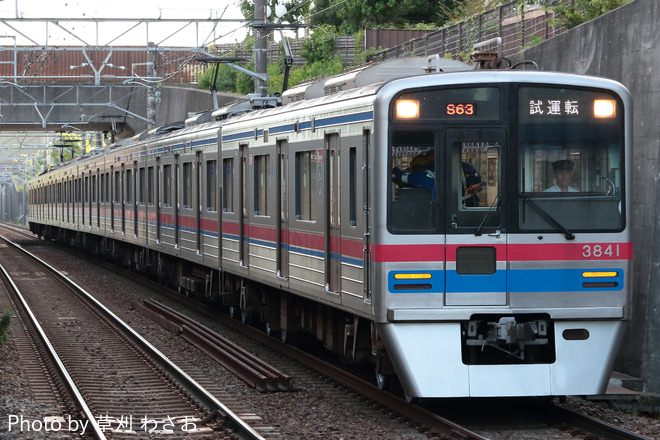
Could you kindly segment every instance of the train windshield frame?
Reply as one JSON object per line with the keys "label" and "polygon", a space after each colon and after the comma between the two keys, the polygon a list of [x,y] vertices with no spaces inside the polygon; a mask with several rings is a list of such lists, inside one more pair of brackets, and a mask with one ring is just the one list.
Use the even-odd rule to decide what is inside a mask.
{"label": "train windshield frame", "polygon": [[625,227],[625,123],[623,101],[614,93],[607,90],[572,86],[525,83],[510,83],[497,85],[479,84],[471,87],[463,86],[403,91],[392,100],[390,114],[388,164],[392,171],[392,183],[388,190],[388,230],[394,234],[450,234],[504,232],[560,232],[571,238],[573,232],[622,231]]}
{"label": "train windshield frame", "polygon": [[624,110],[622,101],[614,94],[607,91],[555,86],[521,85],[518,89],[518,178],[517,225],[521,231],[561,231],[570,238],[571,232],[608,231],[622,231],[625,226],[625,163]]}

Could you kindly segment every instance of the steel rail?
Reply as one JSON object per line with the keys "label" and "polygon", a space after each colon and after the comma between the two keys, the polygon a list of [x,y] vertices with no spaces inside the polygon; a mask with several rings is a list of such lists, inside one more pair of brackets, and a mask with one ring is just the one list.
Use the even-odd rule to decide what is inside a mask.
{"label": "steel rail", "polygon": [[410,404],[404,399],[388,392],[384,392],[374,385],[344,370],[291,345],[281,342],[257,329],[243,324],[205,305],[173,293],[166,293],[173,299],[189,307],[216,319],[223,324],[238,331],[304,365],[322,373],[330,379],[388,408],[397,414],[421,424],[426,427],[442,434],[447,438],[466,440],[488,440],[488,438],[423,408],[419,406]]}
{"label": "steel rail", "polygon": [[20,290],[2,264],[0,264],[0,268],[3,276],[10,286],[13,292],[14,296],[18,299],[23,310],[29,319],[30,324],[35,328],[38,338],[45,347],[48,355],[51,359],[69,392],[72,396],[80,410],[92,425],[93,435],[99,440],[106,440],[106,436],[100,427],[81,393],[55,349],[24,297]]}
{"label": "steel rail", "polygon": [[[241,439],[252,440],[265,440],[259,433],[224,404],[216,398],[183,370],[171,361],[159,350],[84,289],[57,269],[19,245],[0,235],[0,239],[29,256],[47,270],[58,275],[60,279],[74,289],[91,305],[106,318],[121,329],[134,343],[154,357],[163,369],[199,401],[211,409],[211,413],[215,412],[220,415],[226,420],[234,424],[238,430],[235,434]],[[93,415],[89,411],[86,415],[96,428],[100,429]],[[105,436],[97,438],[105,440]]]}
{"label": "steel rail", "polygon": [[642,435],[614,425],[594,417],[580,413],[571,409],[552,405],[553,410],[558,416],[569,420],[576,425],[589,430],[593,433],[597,434],[608,440],[653,440],[648,437]]}
{"label": "steel rail", "polygon": [[170,321],[181,329],[181,336],[204,351],[251,386],[261,392],[287,391],[292,388],[293,378],[244,349],[183,314],[152,299],[147,299],[142,302],[146,308]]}

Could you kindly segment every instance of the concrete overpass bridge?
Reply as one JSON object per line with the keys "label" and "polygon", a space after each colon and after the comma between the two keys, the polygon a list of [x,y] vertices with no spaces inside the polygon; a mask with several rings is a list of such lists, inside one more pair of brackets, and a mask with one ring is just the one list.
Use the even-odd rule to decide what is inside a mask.
{"label": "concrete overpass bridge", "polygon": [[[66,18],[60,17],[24,19],[16,1],[16,18],[0,18],[0,219],[9,220],[9,213],[23,213],[25,201],[19,190],[25,180],[38,173],[54,151],[68,149],[68,142],[74,138],[87,149],[100,147],[112,137],[125,138],[155,126],[187,119],[189,114],[214,108],[214,101],[210,92],[196,88],[197,75],[208,67],[196,59],[222,55],[210,53],[208,49],[232,28],[237,29],[248,25],[243,19],[223,19],[224,10],[210,11],[209,18]],[[217,101],[220,106],[238,99],[232,96],[219,95]]]}

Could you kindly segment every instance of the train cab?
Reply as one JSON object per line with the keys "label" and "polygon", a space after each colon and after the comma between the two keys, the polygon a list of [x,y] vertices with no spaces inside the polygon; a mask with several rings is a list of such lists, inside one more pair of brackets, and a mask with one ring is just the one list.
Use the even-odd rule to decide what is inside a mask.
{"label": "train cab", "polygon": [[629,173],[627,129],[630,105],[624,88],[575,76],[543,73],[488,72],[487,76],[476,72],[470,76],[447,75],[443,86],[423,80],[414,85],[392,83],[383,90],[382,112],[388,115],[389,125],[379,133],[387,142],[387,153],[378,164],[384,189],[374,197],[386,199],[380,211],[388,220],[375,245],[382,297],[375,309],[375,320],[387,347],[396,353],[395,368],[408,393],[415,397],[592,394],[602,391],[613,362],[613,347],[617,347],[628,319],[632,246],[627,226],[628,210],[626,177]]}

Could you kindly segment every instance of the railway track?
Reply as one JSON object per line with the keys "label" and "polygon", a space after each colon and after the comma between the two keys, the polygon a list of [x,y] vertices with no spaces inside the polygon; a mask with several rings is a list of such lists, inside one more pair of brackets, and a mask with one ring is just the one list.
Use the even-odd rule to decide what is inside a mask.
{"label": "railway track", "polygon": [[[212,322],[235,329],[253,339],[260,345],[265,345],[305,366],[328,377],[332,383],[351,394],[359,394],[369,401],[371,406],[381,407],[385,413],[394,414],[395,418],[406,420],[418,430],[440,438],[493,439],[504,439],[487,426],[489,422],[480,423],[483,413],[489,411],[476,405],[465,411],[470,414],[471,424],[443,408],[438,410],[434,405],[426,408],[410,405],[403,398],[382,392],[368,382],[362,381],[344,370],[311,357],[306,353],[267,335],[256,329],[247,327],[212,308],[198,303],[175,293],[170,291],[171,298],[187,307],[176,306],[177,310],[194,309],[208,316]],[[553,405],[537,410],[538,414],[551,415],[552,422],[547,422],[540,417],[529,425],[542,426],[559,425],[557,439],[571,439],[575,438],[644,440],[648,438],[613,425],[606,422],[577,413],[566,413]],[[502,424],[494,430],[505,430],[513,435],[523,433],[521,438],[540,439],[546,438],[543,433],[535,433],[535,428],[527,429],[524,421],[521,428],[516,427],[517,422],[506,409],[500,420]],[[133,276],[133,274],[125,274],[121,276]],[[181,321],[175,325],[184,325]]]}
{"label": "railway track", "polygon": [[569,409],[553,406],[552,410],[556,412],[556,416],[562,420],[566,420],[575,425],[582,428],[604,440],[652,440],[650,438],[613,425],[604,421]]}
{"label": "railway track", "polygon": [[[448,439],[467,439],[480,440],[492,438],[490,428],[482,428],[487,422],[482,423],[483,410],[480,406],[484,400],[474,399],[466,407],[463,414],[471,414],[466,420],[446,408],[453,403],[437,407],[433,405],[425,406],[411,405],[405,399],[394,394],[381,391],[370,382],[355,376],[340,366],[333,365],[291,345],[269,336],[257,329],[245,325],[191,299],[171,294],[172,298],[190,308],[205,314],[227,326],[246,334],[256,341],[326,376],[340,386],[361,395],[399,417],[408,420],[422,431],[434,433]],[[516,438],[545,439],[544,434],[548,426],[556,426],[558,431],[566,433],[566,437],[555,437],[559,439],[622,440],[652,440],[652,439],[609,423],[603,420],[560,407],[542,400],[533,402],[529,399],[498,399],[501,412],[497,412],[500,424],[513,434],[517,431],[516,424],[521,423],[520,433],[528,433]],[[527,419],[533,422],[516,421],[513,415],[520,410],[506,408],[517,408],[521,401],[529,415]],[[541,433],[534,433],[536,428],[529,429],[524,427],[527,423],[535,427],[542,426]],[[470,399],[449,399],[442,402],[470,401]],[[515,402],[510,406],[507,402]]]}
{"label": "railway track", "polygon": [[[3,238],[0,266],[5,285],[10,287],[23,314],[22,318],[37,332],[43,358],[56,382],[51,388],[56,388],[57,400],[68,402],[63,415],[50,420],[52,431],[64,429],[100,439],[111,438],[134,438],[158,433],[167,434],[169,438],[222,438],[231,431],[240,438],[259,439],[264,438],[164,356],[150,344],[81,288],[43,261]],[[33,422],[26,423],[18,415],[8,418],[8,429],[25,431],[49,428],[46,419],[36,426]]]}

